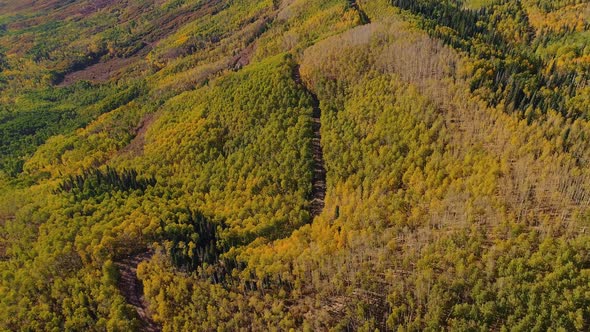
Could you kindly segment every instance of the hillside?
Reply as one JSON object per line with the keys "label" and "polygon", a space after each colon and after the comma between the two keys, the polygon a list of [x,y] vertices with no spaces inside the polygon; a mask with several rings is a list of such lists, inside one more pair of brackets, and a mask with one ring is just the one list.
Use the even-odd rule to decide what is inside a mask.
{"label": "hillside", "polygon": [[123,0],[0,0],[0,331],[439,331],[586,331],[590,329],[590,2],[581,0]]}

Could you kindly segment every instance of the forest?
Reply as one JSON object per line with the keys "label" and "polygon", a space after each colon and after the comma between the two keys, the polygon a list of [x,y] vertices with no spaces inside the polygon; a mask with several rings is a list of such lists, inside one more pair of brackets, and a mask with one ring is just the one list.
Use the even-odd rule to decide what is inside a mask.
{"label": "forest", "polygon": [[590,2],[583,0],[99,0],[0,0],[0,331],[588,331],[590,327]]}

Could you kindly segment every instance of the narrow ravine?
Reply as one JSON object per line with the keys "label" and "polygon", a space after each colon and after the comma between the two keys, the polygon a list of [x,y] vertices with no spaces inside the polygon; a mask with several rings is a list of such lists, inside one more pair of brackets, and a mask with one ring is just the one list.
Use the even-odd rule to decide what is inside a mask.
{"label": "narrow ravine", "polygon": [[137,266],[143,261],[150,259],[153,254],[150,250],[136,255],[129,256],[115,263],[119,270],[120,275],[118,285],[120,291],[128,303],[135,308],[140,319],[141,323],[140,331],[154,332],[161,331],[161,327],[152,320],[148,312],[147,305],[143,295],[143,286],[141,282],[137,277]]}
{"label": "narrow ravine", "polygon": [[313,131],[312,146],[312,151],[314,164],[313,168],[312,187],[310,210],[312,217],[319,215],[322,211],[325,205],[326,185],[326,172],[324,164],[323,152],[321,144],[321,110],[319,106],[319,101],[316,95],[306,87],[301,78],[299,67],[299,65],[296,65],[293,70],[293,78],[301,87],[307,91],[311,97],[313,110],[312,117],[312,127]]}

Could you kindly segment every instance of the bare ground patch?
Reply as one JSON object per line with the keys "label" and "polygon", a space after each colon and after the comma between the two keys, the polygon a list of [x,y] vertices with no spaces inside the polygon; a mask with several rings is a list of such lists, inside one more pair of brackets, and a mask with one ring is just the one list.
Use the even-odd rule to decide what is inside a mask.
{"label": "bare ground patch", "polygon": [[137,277],[137,266],[143,261],[148,260],[152,257],[153,253],[149,251],[127,257],[115,263],[119,270],[120,276],[118,284],[118,288],[128,303],[135,308],[141,322],[141,330],[144,331],[153,332],[161,331],[161,327],[152,320],[148,310],[148,306],[143,294],[143,285]]}
{"label": "bare ground patch", "polygon": [[157,117],[155,113],[150,113],[145,115],[138,125],[135,129],[135,136],[128,145],[119,151],[119,155],[124,155],[134,157],[143,155],[144,148],[145,142],[145,138],[147,130],[156,119]]}
{"label": "bare ground patch", "polygon": [[[180,13],[170,13],[154,21],[153,24],[154,28],[142,37],[145,46],[134,56],[124,58],[116,57],[91,65],[83,69],[66,74],[64,78],[57,86],[66,86],[74,83],[80,80],[87,80],[96,83],[106,82],[121,75],[125,69],[140,61],[159,41],[167,37],[187,23],[195,19],[208,15],[213,14],[221,9],[221,0],[215,0],[206,3],[197,9]],[[115,0],[100,0],[101,6],[106,7]],[[87,14],[94,12],[90,11]]]}
{"label": "bare ground patch", "polygon": [[137,55],[129,58],[112,58],[106,61],[97,63],[89,66],[84,69],[72,72],[65,75],[63,80],[57,86],[68,86],[80,80],[86,80],[95,83],[100,83],[108,81],[113,78],[118,77],[127,68],[141,60],[141,56]]}

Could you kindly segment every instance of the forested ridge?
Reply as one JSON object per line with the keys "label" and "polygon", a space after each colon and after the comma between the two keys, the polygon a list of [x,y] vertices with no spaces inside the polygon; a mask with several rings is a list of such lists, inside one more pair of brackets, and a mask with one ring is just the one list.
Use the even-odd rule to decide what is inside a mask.
{"label": "forested ridge", "polygon": [[77,0],[0,0],[0,330],[14,331],[441,331],[586,331],[590,329],[590,2],[582,0],[151,0],[147,1]]}

